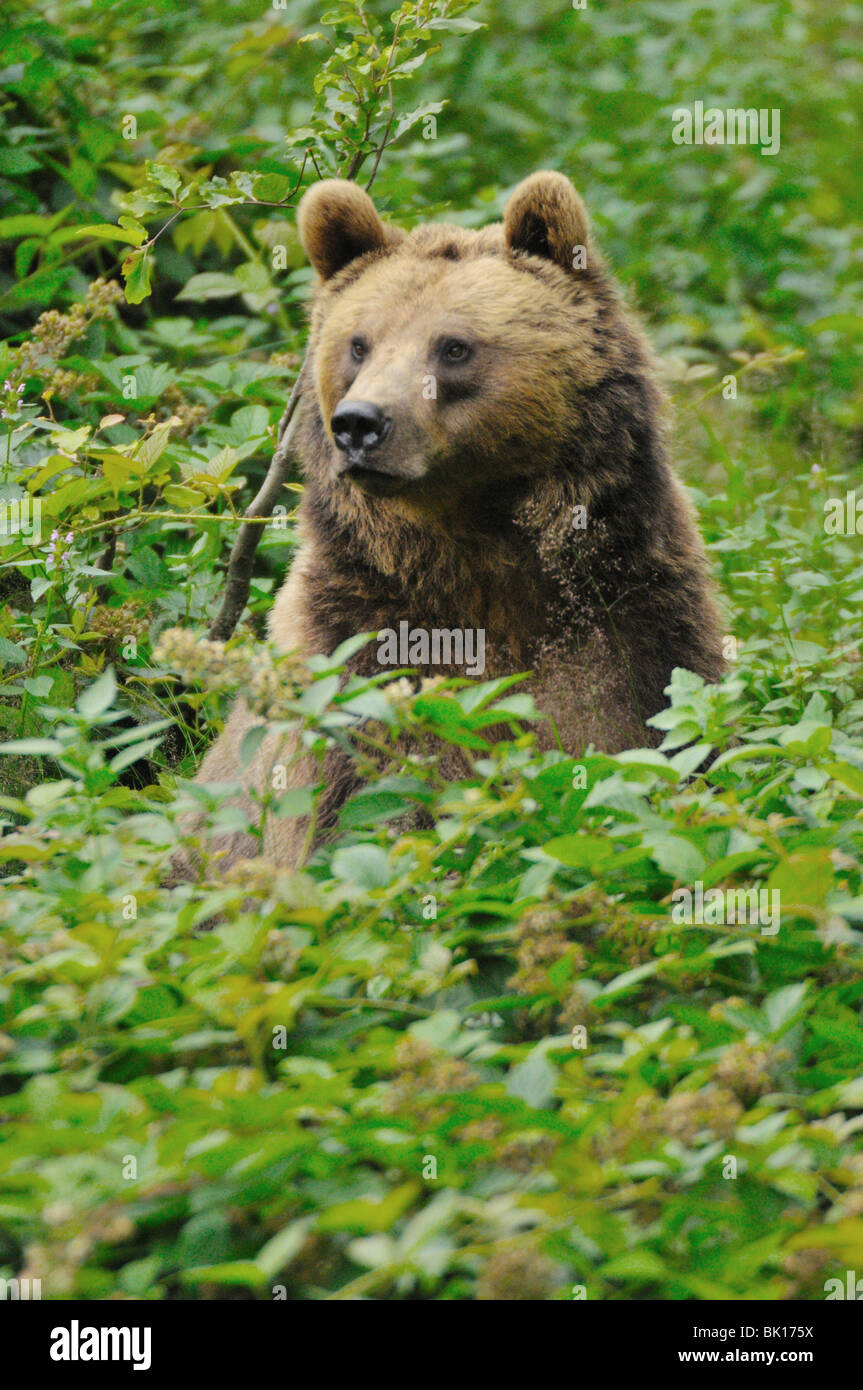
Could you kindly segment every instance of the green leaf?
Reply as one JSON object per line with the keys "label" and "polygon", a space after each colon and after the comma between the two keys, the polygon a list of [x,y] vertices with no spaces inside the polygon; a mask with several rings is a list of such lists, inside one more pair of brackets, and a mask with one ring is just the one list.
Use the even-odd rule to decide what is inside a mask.
{"label": "green leaf", "polygon": [[180,484],[169,484],[164,489],[162,494],[169,505],[181,511],[193,510],[205,501],[205,494],[190,487]]}
{"label": "green leaf", "polygon": [[177,1271],[180,1281],[185,1284],[218,1284],[230,1286],[242,1286],[261,1289],[267,1285],[267,1275],[252,1260],[229,1262],[186,1269]]}
{"label": "green leaf", "polygon": [[704,856],[692,842],[682,836],[660,832],[647,832],[642,836],[644,845],[650,849],[653,859],[662,872],[680,882],[691,882],[699,878],[706,867],[707,862]]}
{"label": "green leaf", "polygon": [[142,474],[148,473],[161,456],[169,443],[170,437],[170,426],[166,421],[156,425],[152,432],[143,439],[132,456],[138,472]]}
{"label": "green leaf", "polygon": [[0,663],[20,668],[26,665],[26,651],[20,644],[13,643],[4,637],[0,637]]}
{"label": "green leaf", "polygon": [[774,868],[767,881],[767,887],[780,893],[783,913],[796,905],[822,907],[832,889],[834,880],[834,872],[829,850],[813,848],[796,851]]}
{"label": "green leaf", "polygon": [[138,248],[147,237],[146,229],[126,219],[132,225],[126,226],[118,226],[111,224],[94,224],[67,230],[65,239],[72,240],[86,239],[90,238],[100,240],[113,240],[122,242]]}
{"label": "green leaf", "polygon": [[769,995],[763,1006],[771,1033],[777,1033],[792,1019],[803,1011],[809,983],[805,980],[782,988]]}
{"label": "green leaf", "polygon": [[153,738],[125,748],[112,759],[109,765],[111,771],[116,774],[138,761],[149,756],[158,749],[163,741],[162,738]]}
{"label": "green leaf", "polygon": [[586,834],[573,834],[555,838],[542,845],[544,853],[570,867],[583,868],[600,872],[602,867],[614,854],[617,847],[612,839]]}
{"label": "green leaf", "polygon": [[234,276],[219,272],[204,272],[192,276],[175,298],[179,301],[204,301],[235,296],[243,292],[243,287]]}
{"label": "green leaf", "polygon": [[380,847],[373,844],[359,844],[336,850],[332,858],[332,872],[336,878],[352,883],[369,890],[386,887],[392,879],[392,869],[387,855]]}
{"label": "green leaf", "polygon": [[328,1209],[322,1212],[317,1221],[317,1230],[324,1232],[331,1231],[384,1232],[389,1231],[414,1201],[418,1188],[415,1182],[407,1182],[396,1186],[384,1197],[378,1200],[360,1198],[330,1205]]}
{"label": "green leaf", "polygon": [[557,1071],[546,1055],[547,1043],[541,1043],[531,1051],[527,1057],[511,1069],[507,1077],[505,1088],[507,1094],[522,1099],[530,1108],[541,1109],[550,1105],[554,1097],[558,1078]]}
{"label": "green leaf", "polygon": [[845,761],[826,763],[823,769],[835,780],[840,782],[858,796],[863,797],[863,770]]}
{"label": "green leaf", "polygon": [[0,744],[0,754],[21,755],[37,755],[56,756],[63,752],[63,746],[59,741],[45,738],[34,737],[12,740]]}
{"label": "green leaf", "polygon": [[151,294],[150,271],[150,257],[147,248],[135,252],[123,262],[122,272],[126,281],[125,288],[125,298],[129,304],[139,304]]}
{"label": "green leaf", "polygon": [[665,1263],[652,1251],[648,1249],[629,1250],[613,1258],[598,1271],[603,1279],[617,1280],[639,1284],[664,1282],[667,1276]]}
{"label": "green leaf", "polygon": [[306,1242],[309,1231],[313,1223],[309,1217],[292,1222],[270,1239],[261,1249],[255,1258],[255,1263],[268,1279],[272,1279],[291,1263]]}
{"label": "green leaf", "polygon": [[99,679],[90,686],[79,696],[76,707],[79,714],[89,721],[96,722],[100,716],[108,710],[114,701],[117,691],[115,674],[112,667],[108,667]]}

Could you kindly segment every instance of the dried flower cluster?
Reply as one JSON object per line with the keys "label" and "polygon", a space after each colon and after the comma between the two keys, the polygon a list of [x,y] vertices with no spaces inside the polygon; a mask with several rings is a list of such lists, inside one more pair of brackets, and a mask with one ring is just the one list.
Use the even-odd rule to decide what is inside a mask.
{"label": "dried flower cluster", "polygon": [[226,644],[205,639],[188,629],[172,628],[162,633],[154,650],[155,660],[177,671],[186,684],[200,684],[210,691],[242,691],[244,700],[252,711],[269,720],[289,719],[297,716],[293,704],[299,693],[310,681],[310,674],[302,659],[292,654],[282,654],[263,643],[238,645],[228,648]]}
{"label": "dried flower cluster", "polygon": [[508,981],[510,987],[519,993],[528,996],[560,992],[549,982],[548,969],[565,955],[570,954],[574,973],[581,973],[586,967],[587,962],[583,947],[569,940],[566,933],[569,915],[559,909],[544,907],[529,912],[521,919],[516,929],[518,971]]}
{"label": "dried flower cluster", "polygon": [[15,352],[10,377],[13,381],[20,381],[29,376],[45,370],[46,360],[55,361],[63,357],[71,344],[83,336],[92,322],[109,317],[115,304],[124,298],[122,287],[116,282],[100,278],[89,285],[84,300],[72,306],[67,314],[51,309],[40,315],[27,340]]}
{"label": "dried flower cluster", "polygon": [[602,1135],[594,1136],[593,1149],[598,1162],[632,1160],[633,1154],[661,1149],[664,1139],[676,1140],[691,1148],[701,1141],[731,1138],[744,1116],[743,1107],[728,1088],[711,1083],[699,1090],[677,1091],[666,1100],[652,1092],[639,1094]]}
{"label": "dried flower cluster", "polygon": [[182,436],[189,436],[208,416],[208,407],[202,403],[189,402],[178,387],[173,383],[166,386],[162,394],[162,401],[170,411],[173,426]]}
{"label": "dried flower cluster", "polygon": [[383,1107],[386,1111],[393,1112],[433,1095],[446,1095],[471,1089],[480,1082],[478,1075],[461,1060],[434,1049],[426,1043],[409,1035],[398,1044],[395,1055],[396,1075]]}
{"label": "dried flower cluster", "polygon": [[137,601],[128,600],[118,606],[96,605],[90,610],[88,617],[89,629],[105,638],[106,644],[123,642],[131,638],[141,642],[147,635],[150,618]]}
{"label": "dried flower cluster", "polygon": [[776,1049],[765,1048],[743,1041],[726,1048],[717,1068],[717,1077],[725,1085],[745,1104],[749,1105],[775,1088],[772,1071],[781,1057]]}
{"label": "dried flower cluster", "polygon": [[58,368],[50,375],[45,389],[42,394],[45,399],[56,396],[63,400],[67,400],[75,393],[81,393],[95,391],[100,384],[100,379],[95,373],[80,373],[66,369]]}
{"label": "dried flower cluster", "polygon": [[477,1283],[477,1299],[483,1301],[549,1301],[559,1286],[556,1267],[539,1251],[534,1241],[527,1243],[512,1244],[494,1254],[485,1267]]}

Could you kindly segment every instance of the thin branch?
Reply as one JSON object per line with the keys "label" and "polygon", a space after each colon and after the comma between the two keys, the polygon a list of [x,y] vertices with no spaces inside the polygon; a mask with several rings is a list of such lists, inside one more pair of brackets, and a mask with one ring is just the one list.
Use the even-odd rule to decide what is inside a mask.
{"label": "thin branch", "polygon": [[[96,567],[108,573],[112,571],[116,555],[117,543],[117,531],[112,529],[108,533],[106,547],[98,561]],[[106,582],[95,585],[95,592],[100,598],[104,595],[108,587]]]}
{"label": "thin branch", "polygon": [[388,142],[395,116],[392,82],[388,86],[390,110],[389,120],[382,140],[378,148],[373,168],[368,181],[365,186],[365,192],[370,191],[377,173],[381,158]]}
{"label": "thin branch", "polygon": [[263,524],[271,515],[287,480],[292,454],[292,441],[296,423],[296,411],[304,381],[306,363],[304,359],[278,428],[277,445],[264,482],[246,512],[229,559],[226,585],[221,608],[209,631],[210,640],[225,641],[231,636],[248,600],[255,556]]}
{"label": "thin branch", "polygon": [[[229,559],[224,596],[220,610],[209,631],[210,639],[225,641],[231,636],[248,601],[255,555],[262,531],[261,521],[271,516],[288,476],[295,422],[295,413],[307,370],[305,357],[278,429],[278,442],[264,482],[245,515]],[[393,86],[389,73],[398,44],[400,19],[396,19],[386,66],[380,86],[386,81],[389,107],[389,117],[382,139],[375,152],[374,164],[366,189],[372,186],[391,133],[395,117]],[[370,129],[371,113],[361,105],[365,119],[365,131],[348,169],[347,178],[353,181],[371,152],[362,149]],[[371,40],[373,53],[380,54],[361,4],[359,10],[363,27]],[[311,161],[319,174],[313,153]],[[349,73],[348,80],[354,85]]]}

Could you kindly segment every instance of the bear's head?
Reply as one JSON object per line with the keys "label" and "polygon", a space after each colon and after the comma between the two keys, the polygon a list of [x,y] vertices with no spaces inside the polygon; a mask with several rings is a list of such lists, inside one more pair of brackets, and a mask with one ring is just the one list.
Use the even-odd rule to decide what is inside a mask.
{"label": "bear's head", "polygon": [[[323,180],[306,192],[297,214],[301,241],[320,279],[313,309],[303,455],[308,478],[331,494],[405,511],[456,511],[473,493],[515,490],[525,480],[597,468],[606,397],[617,383],[648,382],[635,396],[651,391],[647,349],[638,331],[630,323],[590,241],[585,208],[571,182],[556,172],[533,174],[516,188],[506,205],[503,222],[476,231],[445,224],[425,224],[408,233],[383,223],[368,195],[352,182]],[[650,416],[652,403],[636,398],[624,412],[629,429]]]}

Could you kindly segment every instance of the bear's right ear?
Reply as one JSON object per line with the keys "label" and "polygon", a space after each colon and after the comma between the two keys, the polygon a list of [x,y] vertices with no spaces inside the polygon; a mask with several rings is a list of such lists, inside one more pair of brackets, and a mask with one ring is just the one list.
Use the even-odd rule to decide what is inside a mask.
{"label": "bear's right ear", "polygon": [[385,227],[369,196],[353,182],[340,179],[319,181],[305,192],[298,209],[297,221],[300,240],[312,265],[325,281],[360,255],[395,243],[404,235],[396,229]]}
{"label": "bear's right ear", "polygon": [[552,261],[568,271],[578,267],[578,253],[585,251],[589,234],[588,218],[583,202],[572,184],[565,176],[553,171],[543,171],[530,176],[518,185],[508,200],[504,214],[504,235],[507,246],[514,251],[519,251]]}

